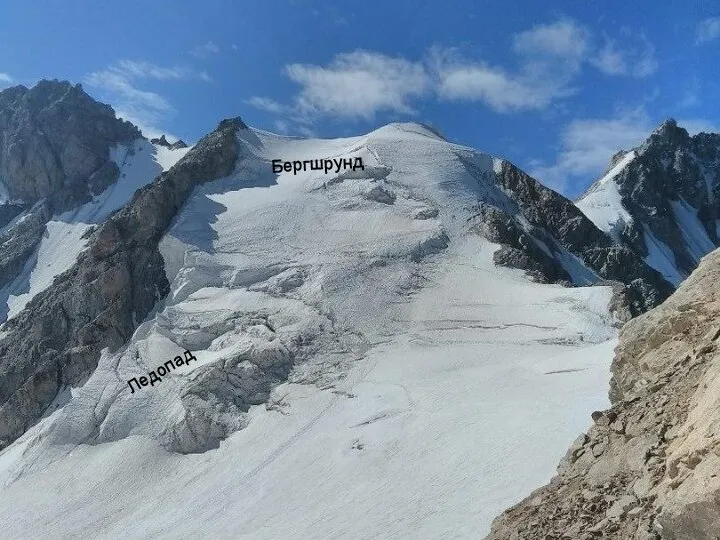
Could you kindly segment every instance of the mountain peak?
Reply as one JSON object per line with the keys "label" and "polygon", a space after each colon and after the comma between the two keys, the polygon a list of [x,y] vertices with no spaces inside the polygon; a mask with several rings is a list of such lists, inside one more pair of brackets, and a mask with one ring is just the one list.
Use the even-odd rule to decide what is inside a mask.
{"label": "mountain peak", "polygon": [[55,79],[40,81],[32,87],[16,86],[0,92],[0,133],[4,134],[0,142],[0,175],[10,198],[30,204],[50,196],[59,212],[67,203],[73,203],[103,189],[114,180],[113,175],[118,172],[110,165],[110,149],[119,144],[125,144],[141,137],[140,131],[133,124],[117,118],[112,107],[95,100],[84,91],[81,85]]}
{"label": "mountain peak", "polygon": [[692,136],[670,117],[654,130],[647,140],[632,152],[614,156],[610,168],[604,177],[589,188],[576,204],[600,228],[642,253],[647,263],[664,275],[667,280],[677,286],[697,265],[703,256],[720,244],[720,206],[720,184],[717,179],[720,172],[720,136],[707,134]]}
{"label": "mountain peak", "polygon": [[85,92],[81,84],[73,84],[67,80],[49,79],[42,79],[33,86],[29,87],[22,85],[13,86],[0,91],[0,109],[15,105],[19,106],[18,100],[23,100],[32,108],[41,108],[61,102],[73,102],[93,106],[98,110],[102,109],[105,114],[114,116],[114,110],[108,105],[96,101]]}
{"label": "mountain peak", "polygon": [[657,128],[652,133],[646,142],[643,146],[646,148],[658,143],[664,146],[671,145],[679,145],[687,143],[691,137],[685,128],[679,126],[674,118],[668,118]]}
{"label": "mountain peak", "polygon": [[158,138],[154,138],[150,140],[151,143],[156,145],[165,147],[173,150],[178,149],[187,148],[188,145],[181,139],[179,139],[173,143],[170,143],[167,139],[165,134],[163,134]]}
{"label": "mountain peak", "polygon": [[676,129],[678,126],[677,122],[674,118],[670,117],[666,119],[661,123],[661,124],[656,130],[656,131],[663,130],[669,130]]}

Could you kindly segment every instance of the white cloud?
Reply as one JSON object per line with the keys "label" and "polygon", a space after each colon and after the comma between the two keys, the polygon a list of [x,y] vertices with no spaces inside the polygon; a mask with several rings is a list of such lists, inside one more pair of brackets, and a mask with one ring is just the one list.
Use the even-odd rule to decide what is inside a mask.
{"label": "white cloud", "polygon": [[480,102],[501,113],[546,109],[550,105],[579,91],[576,85],[583,66],[593,65],[606,74],[645,77],[657,70],[654,46],[641,34],[632,35],[621,44],[606,37],[603,47],[597,47],[597,40],[587,28],[568,18],[561,18],[553,22],[537,25],[511,37],[511,50],[516,60],[514,67],[497,66],[481,59],[475,60],[463,57],[457,49],[433,47],[422,62],[361,50],[338,54],[325,66],[305,64],[292,64],[285,67],[286,76],[301,86],[299,92],[288,106],[266,97],[253,97],[246,103],[272,114],[287,114],[300,124],[310,125],[320,116],[372,119],[377,112],[415,114],[414,101],[433,95],[442,100]]}
{"label": "white cloud", "polygon": [[116,107],[116,113],[118,117],[130,122],[139,128],[144,136],[149,139],[158,138],[164,134],[169,142],[173,142],[181,138],[180,137],[161,127],[161,124],[167,120],[167,116],[163,114],[159,114],[147,109],[141,107],[137,107],[130,103]]}
{"label": "white cloud", "polygon": [[317,138],[317,133],[309,127],[300,125],[296,127],[296,131],[301,135],[305,137],[313,138]]}
{"label": "white cloud", "polygon": [[658,67],[658,63],[655,57],[655,48],[652,44],[642,33],[628,40],[623,47],[615,40],[606,36],[602,47],[596,49],[588,61],[605,75],[627,75],[639,78],[644,78],[656,72]]}
{"label": "white cloud", "polygon": [[534,109],[546,107],[553,97],[553,88],[533,88],[531,81],[525,81],[517,79],[501,70],[482,64],[459,61],[443,65],[437,67],[438,84],[437,93],[441,98],[449,100],[482,101],[498,112],[514,111],[524,109]]}
{"label": "white cloud", "polygon": [[599,49],[595,58],[591,59],[591,63],[602,72],[609,75],[622,75],[627,73],[628,67],[623,52],[619,50],[615,41],[608,38],[601,49]]}
{"label": "white cloud", "polygon": [[83,80],[87,85],[97,88],[104,93],[106,99],[113,104],[118,116],[136,124],[147,137],[155,137],[167,132],[158,127],[176,112],[169,101],[158,93],[140,89],[136,83],[141,80],[152,79],[161,81],[174,80],[188,80],[197,79],[205,81],[211,80],[206,73],[196,71],[188,67],[163,67],[147,62],[126,60],[122,60],[106,69],[91,73]]}
{"label": "white cloud", "polygon": [[456,50],[435,50],[431,52],[431,64],[437,79],[437,93],[441,98],[451,100],[482,101],[498,112],[507,112],[531,109],[544,109],[555,100],[571,95],[576,90],[570,86],[579,73],[588,45],[588,31],[570,19],[562,19],[549,24],[538,25],[513,37],[512,49],[518,58],[518,68],[513,71],[491,66],[484,62],[475,62],[459,58]]}
{"label": "white cloud", "polygon": [[409,100],[428,92],[430,81],[423,65],[400,58],[394,58],[382,54],[359,50],[349,53],[338,54],[327,67],[305,64],[290,64],[285,70],[290,79],[302,86],[296,101],[296,107],[299,114],[312,116],[323,115],[351,118],[358,117],[370,119],[379,111],[389,111],[410,114],[414,112]]}
{"label": "white cloud", "polygon": [[290,126],[287,121],[282,120],[278,120],[274,122],[274,127],[277,132],[281,134],[286,134],[290,131]]}
{"label": "white cloud", "polygon": [[634,67],[632,71],[632,76],[639,78],[643,78],[656,72],[658,68],[658,63],[655,57],[655,46],[644,36],[640,36],[643,42],[643,46],[639,53]]}
{"label": "white cloud", "polygon": [[186,66],[163,67],[147,62],[141,61],[121,60],[116,66],[109,69],[122,73],[127,77],[140,78],[150,78],[160,80],[179,80],[200,79],[208,82],[212,80],[207,73],[203,71],[198,71]]}
{"label": "white cloud", "polygon": [[132,102],[140,106],[155,110],[160,112],[171,111],[172,107],[166,99],[157,93],[141,90],[132,85],[132,77],[112,69],[92,73],[86,77],[85,82],[89,85],[111,91],[124,100]]}
{"label": "white cloud", "polygon": [[244,102],[256,108],[268,112],[276,114],[287,112],[289,108],[286,106],[270,98],[264,97],[255,96]]}
{"label": "white cloud", "polygon": [[557,58],[554,66],[545,65],[549,59],[537,51],[532,58],[525,61],[519,72],[514,73],[480,62],[474,62],[460,58],[455,50],[436,50],[431,53],[432,71],[436,81],[436,92],[439,97],[446,100],[475,101],[483,102],[498,112],[508,112],[532,109],[544,109],[555,99],[570,95],[574,90],[568,85],[576,73],[577,67],[572,57],[557,62]]}
{"label": "white cloud", "polygon": [[698,24],[696,31],[696,44],[706,43],[720,38],[720,17],[711,17],[703,20]]}
{"label": "white cloud", "polygon": [[11,85],[15,82],[14,78],[9,75],[9,74],[2,72],[0,72],[0,89],[3,88],[7,87]]}
{"label": "white cloud", "polygon": [[587,184],[598,177],[605,169],[609,163],[609,158],[620,150],[633,148],[643,142],[653,130],[652,123],[643,108],[621,112],[611,118],[601,119],[578,119],[571,122],[564,128],[561,137],[561,148],[553,165],[538,165],[529,173],[545,184],[561,192],[565,192],[574,187],[570,185],[573,180],[580,180]]}
{"label": "white cloud", "polygon": [[190,51],[192,55],[198,58],[206,58],[212,55],[220,52],[220,48],[216,44],[211,41],[209,41],[204,44],[194,48]]}
{"label": "white cloud", "polygon": [[532,29],[516,34],[513,38],[513,48],[518,54],[530,57],[540,56],[545,57],[552,57],[578,61],[584,56],[588,40],[588,31],[570,19],[561,19],[553,23],[536,25]]}
{"label": "white cloud", "polygon": [[491,66],[486,63],[458,59],[455,50],[435,51],[431,54],[432,64],[437,75],[437,93],[442,98],[452,100],[482,101],[498,112],[507,112],[531,109],[543,109],[555,101],[573,94],[577,91],[573,86],[584,64],[589,63],[607,75],[629,75],[641,78],[656,72],[655,47],[641,34],[631,39],[636,43],[622,48],[617,42],[606,37],[604,45],[598,49],[589,30],[570,19],[561,19],[552,23],[538,25],[514,36],[512,49],[518,58],[518,67],[513,71]]}

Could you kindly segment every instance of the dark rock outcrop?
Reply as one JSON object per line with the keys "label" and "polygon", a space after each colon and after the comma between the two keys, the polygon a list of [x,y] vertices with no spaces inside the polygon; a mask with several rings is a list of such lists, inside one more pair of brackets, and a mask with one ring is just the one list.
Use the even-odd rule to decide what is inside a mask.
{"label": "dark rock outcrop", "polygon": [[514,217],[494,206],[486,204],[482,204],[472,229],[491,241],[503,245],[500,249],[494,253],[494,263],[501,265],[526,270],[535,280],[545,283],[563,282],[572,283],[572,278],[552,256],[542,249],[536,240],[537,236],[543,235],[543,231],[538,229],[526,232]]}
{"label": "dark rock outcrop", "polygon": [[43,201],[33,206],[23,217],[4,231],[0,232],[0,288],[14,280],[21,271],[25,263],[34,251],[39,243],[45,230],[45,225],[52,215],[48,204]]}
{"label": "dark rock outcrop", "polygon": [[12,87],[0,92],[0,176],[11,198],[31,205],[43,198],[50,198],[58,212],[86,201],[91,195],[99,193],[117,179],[118,169],[110,159],[109,149],[119,143],[128,143],[141,137],[139,130],[130,123],[118,119],[110,106],[97,102],[85,93],[80,85],[74,86],[67,82],[43,80],[30,89],[23,86]]}
{"label": "dark rock outcrop", "polygon": [[[493,255],[497,264],[524,269],[539,282],[571,283],[582,285],[604,281],[623,283],[623,287],[615,289],[633,317],[657,305],[671,294],[672,288],[657,271],[649,267],[637,253],[627,246],[619,244],[598,228],[568,199],[541,184],[507,161],[502,161],[493,178],[515,206],[509,208],[501,201],[488,197],[479,204],[479,210],[472,227],[485,237],[504,246]],[[485,174],[467,158],[460,156],[466,168],[474,176]]]}
{"label": "dark rock outcrop", "polygon": [[170,143],[164,134],[160,137],[151,139],[151,143],[166,147],[172,149],[176,149],[187,148],[188,145],[181,139],[180,139],[174,143]]}
{"label": "dark rock outcrop", "polygon": [[62,387],[82,384],[96,367],[100,352],[104,348],[117,349],[129,339],[137,326],[169,291],[163,260],[158,248],[162,235],[195,186],[229,174],[235,165],[238,153],[235,135],[238,130],[247,128],[240,119],[223,120],[215,131],[202,139],[181,161],[151,184],[137,191],[131,202],[96,229],[89,240],[89,248],[81,254],[74,268],[56,278],[52,286],[36,296],[23,311],[4,325],[0,348],[0,448],[6,446],[37,421]]}
{"label": "dark rock outcrop", "polygon": [[[673,120],[669,119],[656,129],[644,143],[633,151],[635,155],[613,178],[624,209],[633,221],[620,220],[610,233],[644,257],[651,252],[644,235],[645,228],[658,240],[666,245],[671,252],[669,264],[675,267],[681,276],[687,276],[697,265],[700,257],[720,244],[717,223],[720,214],[720,134],[700,133],[692,137]],[[583,210],[591,199],[597,205],[598,191],[605,189],[602,179],[590,187],[578,200],[578,204]],[[682,224],[687,217],[675,215],[679,208],[681,213],[699,221],[699,230],[692,230],[692,225]],[[608,172],[629,153],[621,152],[613,157]]]}
{"label": "dark rock outcrop", "polygon": [[169,148],[174,150],[177,149],[187,148],[189,146],[181,139],[180,139],[174,143],[170,144]]}
{"label": "dark rock outcrop", "polygon": [[21,204],[5,203],[7,204],[0,204],[0,230],[6,226],[17,216],[24,211],[25,207]]}

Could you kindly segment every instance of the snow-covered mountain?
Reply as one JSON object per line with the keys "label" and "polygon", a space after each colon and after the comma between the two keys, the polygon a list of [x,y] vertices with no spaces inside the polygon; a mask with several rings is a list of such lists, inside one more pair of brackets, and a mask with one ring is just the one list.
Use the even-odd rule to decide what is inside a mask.
{"label": "snow-covered mountain", "polygon": [[577,200],[577,205],[597,226],[615,239],[632,247],[651,266],[663,274],[666,280],[676,287],[698,264],[700,259],[720,244],[720,202],[720,135],[703,133],[691,136],[673,120],[667,120],[638,148],[615,156],[607,173],[596,182]]}
{"label": "snow-covered mountain", "polygon": [[[23,262],[2,285],[6,311],[0,331],[0,519],[5,537],[193,537],[203,534],[260,538],[353,537],[476,537],[488,531],[492,517],[548,479],[568,443],[589,423],[589,412],[607,405],[606,391],[619,322],[662,301],[671,287],[631,249],[602,232],[570,202],[505,161],[449,142],[421,124],[392,124],[358,137],[328,140],[281,137],[229,119],[189,149],[148,142],[132,129],[130,141],[109,140],[98,154],[102,167],[116,172],[100,191],[88,188],[90,175],[67,178],[35,200],[19,202],[16,176],[4,172],[5,206],[20,205],[0,236],[0,263],[10,255]],[[64,189],[81,194],[74,198],[54,194]],[[276,159],[292,165],[278,170]]]}

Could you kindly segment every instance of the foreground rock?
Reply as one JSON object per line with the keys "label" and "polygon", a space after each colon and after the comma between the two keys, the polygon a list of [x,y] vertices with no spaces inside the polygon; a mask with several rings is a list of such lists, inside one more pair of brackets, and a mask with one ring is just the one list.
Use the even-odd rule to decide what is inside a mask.
{"label": "foreground rock", "polygon": [[575,441],[558,467],[558,476],[495,520],[489,539],[591,538],[699,540],[717,537],[720,527],[720,357],[720,250],[704,258],[698,268],[668,300],[659,307],[631,321],[623,328],[612,369],[611,409],[592,413],[593,427]]}

